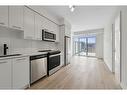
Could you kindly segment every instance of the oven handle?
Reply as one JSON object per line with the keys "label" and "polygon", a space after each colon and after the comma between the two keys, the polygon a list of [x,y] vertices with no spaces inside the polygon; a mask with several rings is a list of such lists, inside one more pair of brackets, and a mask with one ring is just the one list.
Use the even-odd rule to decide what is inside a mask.
{"label": "oven handle", "polygon": [[53,57],[61,55],[62,54],[53,54],[55,55],[51,55],[48,57]]}

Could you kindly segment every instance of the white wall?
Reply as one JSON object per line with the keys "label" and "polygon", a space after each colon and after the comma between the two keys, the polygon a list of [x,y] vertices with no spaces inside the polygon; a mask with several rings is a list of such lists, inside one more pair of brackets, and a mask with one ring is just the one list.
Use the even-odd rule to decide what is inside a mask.
{"label": "white wall", "polygon": [[104,47],[103,43],[104,44],[103,40],[104,42],[103,37],[103,33],[99,33],[97,34],[96,35],[96,57],[99,58],[103,58],[103,47],[104,49],[103,45]]}
{"label": "white wall", "polygon": [[[120,40],[121,44],[121,48],[120,46],[121,50],[120,52],[121,62],[121,84],[122,88],[127,89],[127,7],[121,7],[117,10],[117,14],[120,10],[121,12],[121,24],[120,22],[121,30],[120,28],[121,36],[121,42]],[[111,70],[112,66],[111,59],[112,55],[111,57],[112,50],[111,52],[112,48],[111,49],[112,45],[111,43],[113,42],[111,40],[112,36],[111,36],[112,34],[111,29],[112,31],[111,26],[111,24],[114,22],[110,22],[105,28],[104,35],[104,59],[106,63]],[[116,15],[115,13],[114,18]],[[113,21],[115,20],[113,19],[112,19]]]}
{"label": "white wall", "polygon": [[4,28],[2,27],[0,27],[0,55],[4,54],[3,53],[3,44],[6,43],[7,43],[9,48],[8,52],[9,54],[14,53],[19,53],[32,52],[44,49],[57,49],[57,45],[55,43],[51,42],[40,41],[28,40],[23,39],[23,31],[16,30]]}

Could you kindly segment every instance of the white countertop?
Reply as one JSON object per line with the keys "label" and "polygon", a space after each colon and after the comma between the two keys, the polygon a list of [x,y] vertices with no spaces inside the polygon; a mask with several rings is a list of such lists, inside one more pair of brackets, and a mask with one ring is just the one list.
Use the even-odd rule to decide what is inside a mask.
{"label": "white countertop", "polygon": [[[7,59],[17,58],[21,57],[30,56],[43,54],[47,54],[49,52],[34,52],[30,53],[31,52],[27,53],[22,53],[24,54],[20,53],[18,53],[22,55],[14,56],[2,57],[0,57],[0,60]],[[10,54],[9,53],[9,55],[10,55]]]}

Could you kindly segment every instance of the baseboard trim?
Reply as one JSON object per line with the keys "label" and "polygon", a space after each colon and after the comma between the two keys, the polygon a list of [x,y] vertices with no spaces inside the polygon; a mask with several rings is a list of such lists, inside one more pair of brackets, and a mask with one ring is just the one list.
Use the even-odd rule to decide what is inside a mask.
{"label": "baseboard trim", "polygon": [[122,83],[120,83],[121,88],[123,89],[127,89],[127,86]]}
{"label": "baseboard trim", "polygon": [[107,65],[109,64],[105,64],[107,63],[103,60],[105,65],[109,70],[112,74],[113,73],[112,69]]}

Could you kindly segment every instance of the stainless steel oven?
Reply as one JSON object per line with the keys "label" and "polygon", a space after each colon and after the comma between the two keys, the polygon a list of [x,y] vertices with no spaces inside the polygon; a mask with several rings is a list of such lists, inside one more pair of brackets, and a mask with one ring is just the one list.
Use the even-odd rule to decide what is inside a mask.
{"label": "stainless steel oven", "polygon": [[56,54],[52,54],[48,55],[48,75],[50,75],[54,73],[60,69],[60,53]]}
{"label": "stainless steel oven", "polygon": [[57,50],[41,50],[38,52],[48,52],[47,55],[47,75],[50,75],[54,73],[60,69],[61,65],[60,66],[60,61],[61,51]]}
{"label": "stainless steel oven", "polygon": [[47,41],[54,42],[56,39],[56,34],[48,32],[48,30],[44,29],[42,31],[42,40]]}

